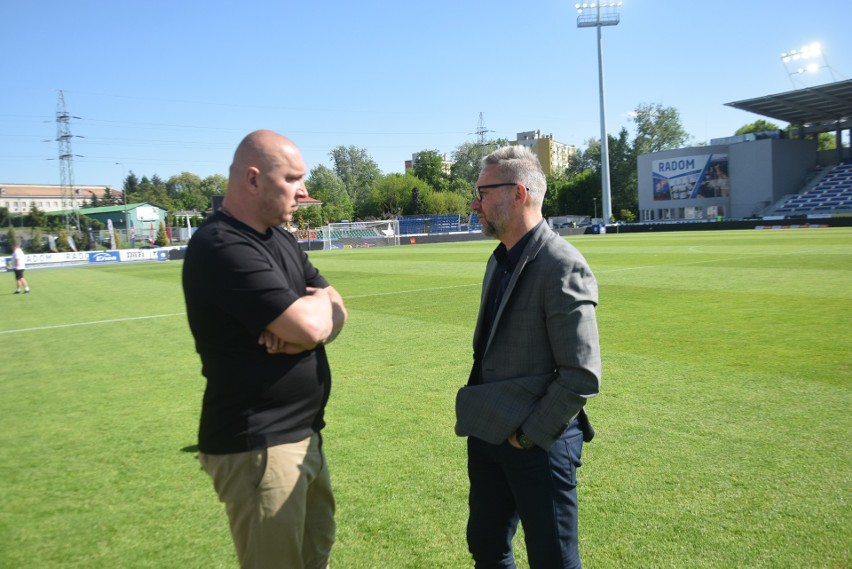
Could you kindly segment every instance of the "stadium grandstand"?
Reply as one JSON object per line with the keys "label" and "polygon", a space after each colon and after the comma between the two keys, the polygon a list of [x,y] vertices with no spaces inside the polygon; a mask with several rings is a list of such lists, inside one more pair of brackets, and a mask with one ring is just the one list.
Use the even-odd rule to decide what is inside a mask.
{"label": "stadium grandstand", "polygon": [[[852,154],[849,143],[852,126],[852,79],[726,104],[732,107],[793,125],[793,137],[786,130],[775,130],[711,140],[708,145],[691,147],[642,155],[638,159],[640,221],[644,223],[689,222],[816,217],[824,219],[852,214]],[[834,133],[837,148],[819,151],[816,138],[822,133]]]}
{"label": "stadium grandstand", "polygon": [[469,220],[462,221],[460,214],[450,214],[448,215],[417,215],[401,216],[399,220],[400,234],[405,235],[435,234],[444,233],[465,232],[469,231]]}
{"label": "stadium grandstand", "polygon": [[807,213],[852,213],[852,164],[840,164],[836,166],[819,169],[816,181],[801,194],[785,197],[771,212],[778,215],[793,215]]}

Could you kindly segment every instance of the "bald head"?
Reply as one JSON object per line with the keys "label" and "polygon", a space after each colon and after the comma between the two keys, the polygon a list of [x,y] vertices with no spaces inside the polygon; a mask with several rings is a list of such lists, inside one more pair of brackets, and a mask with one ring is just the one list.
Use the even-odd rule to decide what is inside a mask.
{"label": "bald head", "polygon": [[271,130],[258,130],[247,135],[237,147],[230,169],[227,190],[222,204],[229,214],[260,231],[264,231],[270,227],[290,221],[298,205],[297,198],[308,196],[303,179],[307,171],[300,152],[291,140]]}
{"label": "bald head", "polygon": [[239,173],[252,166],[257,167],[262,170],[267,169],[279,159],[281,154],[299,153],[293,142],[282,135],[270,130],[258,130],[247,135],[237,147],[230,170],[229,183],[232,179],[239,180]]}

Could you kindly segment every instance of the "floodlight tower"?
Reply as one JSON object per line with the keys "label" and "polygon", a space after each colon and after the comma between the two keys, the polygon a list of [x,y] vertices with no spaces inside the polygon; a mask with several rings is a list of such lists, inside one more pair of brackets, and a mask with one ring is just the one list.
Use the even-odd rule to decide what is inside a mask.
{"label": "floodlight tower", "polygon": [[602,43],[601,26],[616,26],[621,19],[618,11],[621,6],[622,1],[606,3],[590,3],[576,4],[575,6],[578,11],[577,28],[593,27],[597,28],[597,45],[599,78],[601,141],[602,213],[605,225],[612,219],[611,191],[605,106]]}
{"label": "floodlight tower", "polygon": [[56,115],[57,131],[57,140],[59,149],[60,175],[62,202],[62,206],[65,211],[65,221],[66,229],[70,232],[70,225],[73,220],[75,227],[79,229],[79,213],[76,206],[76,192],[74,188],[73,160],[74,156],[71,146],[70,120],[80,118],[71,116],[67,111],[63,91],[59,90]]}
{"label": "floodlight tower", "polygon": [[[832,81],[836,80],[833,70],[828,64],[821,45],[815,42],[808,45],[782,53],[781,58],[792,84],[796,87],[794,77],[807,73],[815,73],[822,69],[828,69],[831,76]],[[803,87],[807,86],[803,81],[799,80]]]}

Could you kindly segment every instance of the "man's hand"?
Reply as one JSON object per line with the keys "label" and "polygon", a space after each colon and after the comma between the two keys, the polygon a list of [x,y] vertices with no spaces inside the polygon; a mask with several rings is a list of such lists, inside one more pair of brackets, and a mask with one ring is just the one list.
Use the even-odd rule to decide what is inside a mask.
{"label": "man's hand", "polygon": [[308,346],[291,343],[287,343],[268,330],[261,331],[258,341],[258,344],[266,347],[267,353],[272,354],[288,354],[292,355],[313,349],[319,344],[307,345]]}
{"label": "man's hand", "polygon": [[[319,345],[331,343],[340,332],[348,316],[341,297],[337,291],[330,286],[326,288],[320,288],[307,286],[305,295],[295,302],[259,335],[258,344],[263,345],[269,354],[295,354],[314,349]],[[283,340],[281,336],[288,337],[290,341]],[[295,332],[301,328],[302,333]]]}
{"label": "man's hand", "polygon": [[518,449],[522,449],[522,448],[517,439],[517,437],[515,433],[511,434],[507,440],[507,441],[511,446]]}

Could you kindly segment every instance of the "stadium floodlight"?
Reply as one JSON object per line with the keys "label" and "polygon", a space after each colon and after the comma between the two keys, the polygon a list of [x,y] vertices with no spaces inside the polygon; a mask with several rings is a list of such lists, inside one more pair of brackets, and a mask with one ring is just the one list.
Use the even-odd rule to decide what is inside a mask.
{"label": "stadium floodlight", "polygon": [[822,49],[820,44],[815,42],[809,45],[804,46],[798,50],[792,50],[781,54],[782,61],[786,63],[792,61],[798,61],[802,59],[815,58],[822,55]]}
{"label": "stadium floodlight", "polygon": [[[821,69],[828,69],[833,81],[835,80],[834,74],[825,57],[822,47],[820,43],[815,42],[781,54],[781,59],[784,64],[789,77],[794,87],[797,85],[793,77],[808,73],[813,74],[817,72]],[[800,80],[801,85],[806,87],[805,83]]]}
{"label": "stadium floodlight", "polygon": [[577,28],[595,27],[597,31],[597,42],[599,81],[601,140],[602,215],[604,219],[604,225],[612,220],[611,190],[606,122],[602,46],[601,26],[616,26],[620,21],[619,9],[622,5],[622,1],[616,2],[593,2],[574,5],[578,11]]}

